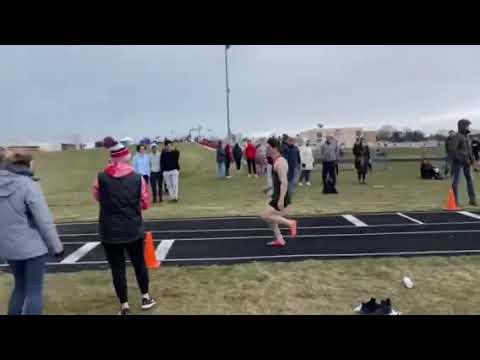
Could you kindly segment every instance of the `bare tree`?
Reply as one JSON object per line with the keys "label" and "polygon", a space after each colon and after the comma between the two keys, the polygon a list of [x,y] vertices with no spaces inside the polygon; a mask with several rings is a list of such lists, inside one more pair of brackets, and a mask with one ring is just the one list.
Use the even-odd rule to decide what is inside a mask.
{"label": "bare tree", "polygon": [[393,126],[389,125],[385,125],[381,127],[380,127],[377,132],[377,140],[382,141],[386,141],[392,138],[393,134],[397,131],[396,130]]}

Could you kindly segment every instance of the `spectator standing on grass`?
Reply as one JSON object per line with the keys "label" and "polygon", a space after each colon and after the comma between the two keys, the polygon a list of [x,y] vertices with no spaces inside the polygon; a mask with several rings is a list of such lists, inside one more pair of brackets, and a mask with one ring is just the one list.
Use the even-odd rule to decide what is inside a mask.
{"label": "spectator standing on grass", "polygon": [[216,155],[217,169],[217,179],[221,179],[225,178],[226,164],[226,154],[221,141],[219,141],[217,145]]}
{"label": "spectator standing on grass", "polygon": [[180,157],[180,151],[172,149],[172,142],[166,139],[165,144],[166,148],[165,152],[161,156],[161,166],[163,173],[164,180],[167,185],[169,195],[172,202],[178,202],[179,184],[179,179],[180,167],[179,163]]}
{"label": "spectator standing on grass", "polygon": [[266,162],[266,152],[265,147],[261,144],[259,143],[256,147],[256,154],[255,159],[256,171],[259,176],[264,176],[265,172]]}
{"label": "spectator standing on grass", "polygon": [[452,173],[452,166],[454,155],[453,143],[455,139],[456,134],[454,130],[450,130],[448,134],[448,136],[445,141],[445,151],[446,155],[445,172],[445,176],[451,175]]}
{"label": "spectator standing on grass", "polygon": [[133,160],[133,166],[136,172],[142,176],[148,185],[150,177],[151,173],[150,162],[150,158],[148,154],[146,154],[146,145],[141,144],[137,146],[137,153],[134,157]]}
{"label": "spectator standing on grass", "polygon": [[100,207],[99,226],[100,240],[103,246],[107,260],[111,268],[114,288],[121,305],[119,315],[128,315],[130,311],[127,286],[125,252],[127,252],[134,268],[137,281],[141,294],[141,306],[144,311],[153,307],[157,303],[149,294],[149,276],[144,257],[144,232],[142,210],[147,210],[150,206],[150,201],[147,182],[129,163],[131,156],[129,150],[112,138],[107,136],[104,140],[105,147],[110,151],[111,163],[98,175],[93,187],[93,196],[99,203]]}
{"label": "spectator standing on grass", "polygon": [[287,174],[289,186],[289,191],[290,197],[293,197],[297,184],[301,166],[300,151],[295,144],[296,140],[292,137],[288,137],[287,144],[284,155],[286,159],[288,164],[288,174]]}
{"label": "spectator standing on grass", "polygon": [[225,147],[226,160],[225,161],[225,174],[227,179],[229,179],[231,178],[230,174],[230,170],[231,164],[233,161],[232,147],[231,146],[229,142],[228,141]]}
{"label": "spectator standing on grass", "polygon": [[[33,174],[31,170],[32,156],[26,153],[2,151],[0,155],[0,161],[4,166],[0,171],[0,258],[6,259],[13,273],[15,283],[8,307],[8,315],[41,315],[43,307],[43,288],[46,265],[49,253],[59,257],[63,255],[64,251],[46,201],[39,185],[33,179]],[[10,166],[15,167],[21,174],[5,170]]]}
{"label": "spectator standing on grass", "polygon": [[241,169],[241,164],[243,153],[243,151],[241,147],[238,143],[236,143],[233,149],[233,155],[236,165],[236,167],[237,171]]}
{"label": "spectator standing on grass", "polygon": [[250,139],[247,142],[247,147],[246,145],[245,153],[247,161],[248,171],[248,177],[252,177],[253,175],[257,178],[258,176],[256,170],[255,162],[256,154],[256,148],[255,146]]}
{"label": "spectator standing on grass", "polygon": [[156,203],[158,197],[158,201],[161,203],[163,199],[162,192],[163,194],[163,177],[160,165],[160,159],[161,155],[158,151],[158,146],[155,142],[151,147],[150,162],[151,173],[150,180],[152,191],[153,199],[153,203]]}
{"label": "spectator standing on grass", "polygon": [[469,205],[477,206],[476,196],[474,188],[472,171],[471,171],[474,160],[471,144],[469,138],[470,128],[471,122],[465,118],[458,121],[458,132],[452,143],[453,160],[452,163],[452,171],[453,181],[452,186],[455,196],[457,204],[459,203],[458,190],[458,185],[461,171],[463,171],[466,180],[469,199]]}
{"label": "spectator standing on grass", "polygon": [[358,181],[362,184],[366,184],[366,177],[369,169],[370,159],[370,150],[367,144],[365,143],[363,138],[358,138],[353,148],[353,153],[355,157],[355,167],[357,171]]}
{"label": "spectator standing on grass", "polygon": [[305,180],[305,185],[310,186],[311,184],[310,179],[314,164],[314,160],[312,148],[310,146],[310,142],[308,139],[305,144],[300,147],[301,170],[302,171],[299,182],[299,186],[303,186],[303,180]]}
{"label": "spectator standing on grass", "polygon": [[474,163],[473,167],[474,171],[478,172],[478,170],[477,165],[480,159],[480,154],[479,156],[480,150],[480,141],[476,138],[474,138],[471,143],[473,156],[474,158]]}
{"label": "spectator standing on grass", "polygon": [[[273,189],[273,180],[272,176],[273,164],[273,152],[271,147],[267,144],[266,149],[266,158],[267,164],[266,169],[267,185],[265,189],[264,187],[264,192],[268,194],[267,195],[271,196]],[[277,144],[281,143],[277,139],[276,138]]]}
{"label": "spectator standing on grass", "polygon": [[[163,185],[165,193],[168,194],[168,190],[167,185],[165,180],[162,166],[161,165],[162,177],[164,181]],[[163,144],[162,152],[161,152],[160,157],[161,159],[162,155],[166,152],[166,143],[168,139],[166,138],[165,137]]]}
{"label": "spectator standing on grass", "polygon": [[336,166],[338,159],[338,154],[337,143],[334,139],[333,136],[329,135],[324,143],[321,148],[322,170],[322,177],[324,188],[324,193],[336,193]]}

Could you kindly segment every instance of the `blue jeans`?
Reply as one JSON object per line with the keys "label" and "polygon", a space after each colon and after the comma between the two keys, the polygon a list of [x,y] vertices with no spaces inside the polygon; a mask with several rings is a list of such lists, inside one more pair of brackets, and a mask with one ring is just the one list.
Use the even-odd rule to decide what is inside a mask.
{"label": "blue jeans", "polygon": [[455,196],[457,204],[459,203],[458,191],[458,187],[460,175],[462,169],[467,183],[468,196],[471,202],[476,201],[476,197],[474,187],[472,175],[471,170],[471,165],[465,165],[458,163],[454,161],[452,164],[452,172],[453,182],[452,186]]}
{"label": "blue jeans", "polygon": [[298,176],[299,172],[298,169],[295,169],[294,172],[292,179],[291,178],[288,182],[288,191],[292,199],[294,193],[295,192],[298,181]]}
{"label": "blue jeans", "polygon": [[226,167],[224,162],[222,163],[217,163],[217,172],[218,178],[224,178],[225,176]]}
{"label": "blue jeans", "polygon": [[15,283],[9,304],[8,315],[41,315],[43,306],[43,285],[45,269],[48,256],[44,255],[39,257],[23,260],[7,260],[13,272]]}
{"label": "blue jeans", "polygon": [[452,162],[451,160],[447,158],[445,164],[445,176],[450,176],[452,173]]}

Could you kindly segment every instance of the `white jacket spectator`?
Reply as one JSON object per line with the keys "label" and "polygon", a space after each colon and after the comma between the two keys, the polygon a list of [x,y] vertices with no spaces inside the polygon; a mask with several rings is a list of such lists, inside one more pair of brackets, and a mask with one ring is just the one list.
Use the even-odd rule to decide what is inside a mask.
{"label": "white jacket spectator", "polygon": [[314,160],[312,148],[309,146],[304,145],[300,147],[300,156],[303,170],[313,170]]}

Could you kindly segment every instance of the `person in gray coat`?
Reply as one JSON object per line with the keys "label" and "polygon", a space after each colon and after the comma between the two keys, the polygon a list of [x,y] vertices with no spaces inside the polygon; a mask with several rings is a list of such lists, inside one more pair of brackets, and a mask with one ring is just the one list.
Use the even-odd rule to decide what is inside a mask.
{"label": "person in gray coat", "polygon": [[336,165],[337,165],[339,152],[337,143],[333,137],[329,135],[324,143],[321,148],[321,157],[323,166],[322,169],[322,176],[324,188],[324,192],[329,192],[326,191],[328,180],[329,179],[332,186],[335,187],[337,178]]}
{"label": "person in gray coat", "polygon": [[[40,187],[32,178],[34,173],[29,169],[32,159],[30,154],[14,153],[6,153],[5,162],[6,167],[0,168],[0,258],[6,259],[12,270],[15,282],[8,309],[8,315],[41,315],[43,306],[43,286],[46,264],[49,253],[61,258],[64,251],[57,232],[55,225]],[[19,174],[7,170],[8,166],[13,166],[17,169],[24,168]]]}
{"label": "person in gray coat", "polygon": [[457,205],[459,202],[458,186],[461,172],[463,172],[467,183],[467,188],[469,199],[469,205],[478,206],[475,191],[471,168],[474,163],[474,158],[471,145],[471,141],[469,137],[471,122],[467,119],[462,119],[458,121],[458,132],[452,142],[452,148],[451,148],[453,160],[452,161],[452,175],[453,179],[452,186],[455,196]]}

